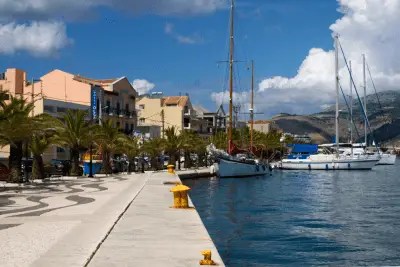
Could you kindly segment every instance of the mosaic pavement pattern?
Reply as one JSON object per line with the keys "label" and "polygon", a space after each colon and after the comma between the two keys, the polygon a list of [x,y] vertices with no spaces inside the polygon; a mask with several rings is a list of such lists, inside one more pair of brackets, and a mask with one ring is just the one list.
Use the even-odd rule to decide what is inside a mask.
{"label": "mosaic pavement pattern", "polygon": [[2,187],[0,184],[0,231],[21,225],[19,224],[12,224],[2,223],[2,218],[30,217],[47,215],[54,211],[77,206],[84,205],[95,202],[97,197],[102,192],[106,192],[112,184],[127,180],[127,178],[117,177],[107,177],[99,179],[93,178],[84,178],[69,180],[50,180],[39,184],[20,187]]}

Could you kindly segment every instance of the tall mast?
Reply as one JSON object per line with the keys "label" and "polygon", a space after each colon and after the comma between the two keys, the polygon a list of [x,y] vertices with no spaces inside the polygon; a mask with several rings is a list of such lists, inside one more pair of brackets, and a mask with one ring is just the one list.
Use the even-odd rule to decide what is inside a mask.
{"label": "tall mast", "polygon": [[364,135],[365,140],[364,140],[366,147],[367,145],[367,122],[367,103],[366,86],[367,88],[366,81],[366,67],[365,54],[362,55],[363,59],[363,78],[364,96],[364,109],[365,113],[364,122],[364,131],[365,137]]}
{"label": "tall mast", "polygon": [[252,69],[251,86],[251,99],[250,116],[250,148],[252,152],[253,150],[253,133],[254,115],[254,60],[252,60]]}
{"label": "tall mast", "polygon": [[338,158],[339,156],[339,75],[338,56],[338,35],[336,35],[334,39],[335,41],[335,78],[336,98],[336,113],[335,124],[335,128],[336,150],[336,154]]}
{"label": "tall mast", "polygon": [[352,68],[351,61],[349,61],[349,65],[350,83],[350,142],[352,145],[353,141],[353,98],[352,81]]}
{"label": "tall mast", "polygon": [[232,140],[232,128],[233,124],[232,120],[233,112],[233,100],[232,102],[233,96],[233,62],[234,30],[234,0],[231,0],[231,4],[230,25],[230,55],[229,62],[230,66],[229,85],[229,117],[228,138],[228,153],[231,153],[233,147]]}

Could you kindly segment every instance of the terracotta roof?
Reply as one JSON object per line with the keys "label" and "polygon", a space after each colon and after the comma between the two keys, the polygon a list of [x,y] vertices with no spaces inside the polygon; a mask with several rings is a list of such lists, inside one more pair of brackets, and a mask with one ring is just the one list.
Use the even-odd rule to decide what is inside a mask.
{"label": "terracotta roof", "polygon": [[273,121],[269,120],[258,120],[253,122],[255,123],[253,124],[264,124],[275,123]]}
{"label": "terracotta roof", "polygon": [[184,107],[188,101],[189,99],[189,97],[187,96],[171,96],[169,97],[163,97],[161,100],[161,104],[162,106],[173,105],[177,105],[181,107]]}
{"label": "terracotta roof", "polygon": [[78,75],[77,74],[74,78],[75,80],[83,82],[91,83],[99,85],[106,85],[111,84],[118,80],[120,78],[108,79],[93,79],[85,77]]}

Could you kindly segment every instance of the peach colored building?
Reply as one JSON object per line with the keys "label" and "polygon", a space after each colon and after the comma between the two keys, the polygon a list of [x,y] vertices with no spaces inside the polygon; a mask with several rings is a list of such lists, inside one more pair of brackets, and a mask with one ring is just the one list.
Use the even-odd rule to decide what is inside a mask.
{"label": "peach colored building", "polygon": [[[0,91],[8,91],[8,94],[6,94],[6,102],[10,97],[10,95],[15,96],[20,96],[24,97],[23,92],[24,87],[26,82],[26,73],[22,70],[11,68],[0,74]],[[0,161],[4,164],[8,165],[8,160],[10,149],[9,145],[4,147],[0,147]]]}
{"label": "peach colored building", "polygon": [[[3,86],[4,90],[8,90],[12,93],[15,92],[22,93],[27,100],[35,103],[35,107],[32,115],[47,113],[53,116],[60,117],[69,109],[74,109],[89,110],[90,114],[93,119],[113,119],[116,127],[126,134],[132,134],[137,125],[136,106],[137,93],[126,77],[111,79],[92,79],[55,69],[43,76],[38,80],[32,83],[26,83],[26,72],[21,71],[7,70],[7,75],[9,83],[2,83],[8,85],[8,87]],[[55,159],[69,159],[69,152],[55,146],[43,155],[45,162]]]}
{"label": "peach colored building", "polygon": [[198,118],[188,96],[168,96],[164,97],[161,93],[152,93],[154,94],[141,96],[137,102],[139,114],[138,115],[138,126],[155,125],[162,127],[162,110],[164,113],[164,127],[167,128],[173,126],[177,129],[178,133],[184,129],[191,130],[199,133],[206,132],[208,122]]}
{"label": "peach colored building", "polygon": [[[274,121],[270,120],[255,120],[253,124],[253,128],[256,132],[257,131],[264,133],[268,133],[272,130],[274,129],[277,130],[277,127]],[[250,127],[250,122],[246,125],[249,127]]]}

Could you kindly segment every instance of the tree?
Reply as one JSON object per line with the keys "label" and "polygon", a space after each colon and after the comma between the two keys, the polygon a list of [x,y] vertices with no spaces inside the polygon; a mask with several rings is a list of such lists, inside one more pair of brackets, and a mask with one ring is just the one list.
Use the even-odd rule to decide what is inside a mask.
{"label": "tree", "polygon": [[173,125],[172,127],[168,127],[165,131],[166,142],[165,143],[165,152],[169,155],[169,159],[168,163],[171,164],[175,165],[177,159],[176,159],[178,156],[178,160],[180,158],[179,151],[182,147],[182,140],[183,140],[182,136],[178,134],[176,129]]}
{"label": "tree", "polygon": [[38,126],[36,122],[35,118],[29,117],[30,112],[33,110],[34,106],[32,103],[27,103],[25,99],[18,97],[11,96],[9,102],[6,103],[4,96],[2,92],[0,103],[0,146],[3,147],[10,144],[10,152],[9,161],[10,173],[9,182],[22,182],[21,171],[22,156],[23,148],[22,150],[23,143],[28,141],[29,137],[34,133]]}
{"label": "tree", "polygon": [[165,139],[159,138],[154,138],[143,143],[142,150],[145,152],[151,157],[151,165],[154,171],[158,169],[158,165],[157,158],[161,155],[164,150],[165,146]]}
{"label": "tree", "polygon": [[121,143],[119,145],[121,146],[117,149],[119,150],[126,154],[129,160],[128,174],[129,174],[133,171],[135,171],[135,159],[140,153],[140,149],[138,141],[139,141],[137,137],[135,136],[128,136],[124,139],[123,139]]}
{"label": "tree", "polygon": [[120,133],[118,128],[114,127],[114,120],[103,120],[101,125],[96,126],[94,135],[96,144],[99,152],[102,153],[103,159],[103,167],[106,173],[107,174],[111,173],[110,159],[114,154],[114,153],[122,151],[121,144],[126,140],[126,136],[122,133]]}
{"label": "tree", "polygon": [[31,139],[29,144],[29,148],[33,155],[32,177],[32,179],[44,179],[45,177],[43,160],[42,156],[45,150],[49,148],[51,146],[52,142],[52,137],[51,135],[41,134],[35,134]]}
{"label": "tree", "polygon": [[72,162],[72,168],[71,173],[74,175],[81,175],[81,171],[79,168],[79,156],[81,151],[87,149],[89,141],[91,138],[91,131],[92,127],[91,123],[87,118],[88,114],[89,114],[87,110],[68,110],[66,114],[63,115],[62,119],[58,120],[57,127],[57,132],[54,137],[54,142],[60,146],[66,148],[70,149],[70,158]]}
{"label": "tree", "polygon": [[189,130],[183,130],[181,134],[182,142],[182,147],[184,151],[184,159],[185,159],[184,163],[184,167],[186,168],[190,168],[192,164],[190,154],[192,152],[194,152],[196,145],[197,138],[195,137],[199,136],[193,131]]}

